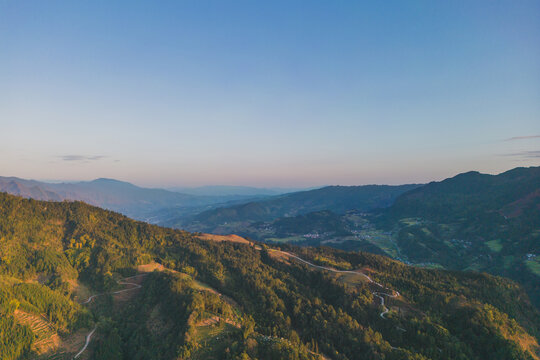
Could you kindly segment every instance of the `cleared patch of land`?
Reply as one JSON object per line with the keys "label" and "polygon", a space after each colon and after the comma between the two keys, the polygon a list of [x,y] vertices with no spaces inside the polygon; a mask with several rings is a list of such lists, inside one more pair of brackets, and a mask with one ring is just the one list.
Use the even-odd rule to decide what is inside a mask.
{"label": "cleared patch of land", "polygon": [[349,273],[337,273],[336,277],[338,281],[352,286],[356,286],[360,284],[369,282],[367,278],[366,277],[359,274]]}
{"label": "cleared patch of land", "polygon": [[525,263],[527,267],[530,271],[536,275],[540,276],[540,260],[537,256],[535,259],[531,260],[526,260]]}
{"label": "cleared patch of land", "polygon": [[359,238],[367,241],[375,245],[392,257],[397,257],[399,253],[396,242],[392,234],[378,230],[373,229],[361,231],[358,235]]}
{"label": "cleared patch of land", "polygon": [[36,335],[36,340],[33,344],[33,350],[38,354],[43,354],[51,352],[58,348],[60,346],[61,340],[55,329],[53,327],[44,316],[29,313],[19,310],[15,310],[14,315],[15,319],[21,324],[29,326],[32,331]]}
{"label": "cleared patch of land", "polygon": [[500,239],[497,239],[493,240],[485,242],[486,246],[492,251],[497,253],[501,251],[503,247],[503,245]]}
{"label": "cleared patch of land", "polygon": [[220,359],[223,355],[230,343],[229,341],[223,341],[239,330],[234,326],[223,322],[218,324],[198,326],[195,333],[195,339],[200,346],[196,352],[192,355],[191,359],[196,360],[200,359],[203,360]]}
{"label": "cleared patch of land", "polygon": [[217,235],[204,233],[199,236],[200,239],[220,242],[225,241],[247,244],[251,244],[251,242],[244,238],[237,235],[232,234],[230,235]]}
{"label": "cleared patch of land", "polygon": [[151,262],[147,264],[137,266],[137,271],[141,273],[146,273],[156,271],[164,271],[168,270],[161,264],[154,261]]}
{"label": "cleared patch of land", "polygon": [[411,226],[419,224],[421,221],[420,219],[416,218],[403,218],[399,220],[400,223],[406,226]]}

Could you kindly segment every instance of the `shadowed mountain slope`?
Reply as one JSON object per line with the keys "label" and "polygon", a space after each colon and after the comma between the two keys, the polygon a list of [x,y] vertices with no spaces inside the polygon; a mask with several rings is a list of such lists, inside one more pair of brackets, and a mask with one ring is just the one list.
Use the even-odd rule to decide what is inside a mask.
{"label": "shadowed mountain slope", "polygon": [[390,206],[397,196],[408,190],[418,187],[420,185],[402,185],[398,186],[376,185],[368,185],[364,186],[331,186],[318,189],[287,194],[266,199],[228,207],[222,207],[206,211],[188,219],[174,219],[162,224],[164,225],[182,227],[192,230],[211,232],[217,227],[225,223],[266,221],[271,221],[281,217],[289,217],[317,211],[328,210],[338,213],[343,213],[349,210],[369,211],[378,208]]}

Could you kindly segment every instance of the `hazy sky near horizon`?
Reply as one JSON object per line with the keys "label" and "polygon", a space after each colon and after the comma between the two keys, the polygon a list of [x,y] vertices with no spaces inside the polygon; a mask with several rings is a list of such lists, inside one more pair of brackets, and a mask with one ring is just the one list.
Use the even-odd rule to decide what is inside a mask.
{"label": "hazy sky near horizon", "polygon": [[0,175],[39,179],[83,180],[106,176],[146,186],[190,186],[212,184],[268,186],[313,186],[326,184],[409,183],[441,179],[468,170],[496,173],[518,166],[540,165],[540,1],[338,1],[12,1],[0,0]]}

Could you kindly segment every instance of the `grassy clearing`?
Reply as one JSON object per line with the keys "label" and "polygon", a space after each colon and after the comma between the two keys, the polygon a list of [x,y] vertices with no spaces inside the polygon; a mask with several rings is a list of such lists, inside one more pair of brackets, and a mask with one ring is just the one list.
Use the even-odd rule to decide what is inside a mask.
{"label": "grassy clearing", "polygon": [[345,273],[336,274],[336,276],[338,281],[348,285],[355,286],[368,282],[367,278],[366,277],[359,274]]}
{"label": "grassy clearing", "polygon": [[540,258],[539,260],[538,257],[532,260],[526,260],[525,263],[528,269],[533,273],[538,276],[540,276]]}
{"label": "grassy clearing", "polygon": [[417,224],[420,222],[419,219],[415,218],[404,218],[399,220],[400,223],[406,226],[412,226]]}
{"label": "grassy clearing", "polygon": [[492,252],[496,252],[497,253],[501,251],[503,247],[503,245],[500,239],[496,239],[494,240],[493,240],[485,242],[485,244]]}
{"label": "grassy clearing", "polygon": [[219,235],[203,233],[198,237],[203,240],[204,240],[220,242],[224,241],[231,242],[246,244],[251,244],[251,242],[250,242],[244,238],[237,235],[232,234],[230,235]]}
{"label": "grassy clearing", "polygon": [[398,254],[396,243],[393,237],[389,234],[379,230],[365,230],[367,231],[362,231],[359,235],[360,238],[369,242],[377,246],[384,251],[390,256],[396,258]]}
{"label": "grassy clearing", "polygon": [[194,360],[203,360],[221,359],[226,349],[230,344],[229,335],[240,330],[229,324],[217,324],[215,325],[197,327],[195,334],[195,339],[200,347],[190,358]]}
{"label": "grassy clearing", "polygon": [[[208,285],[197,280],[193,280],[193,287],[198,290],[203,291],[207,291],[217,294],[219,293],[214,289]],[[186,276],[191,278],[190,276],[186,274]]]}

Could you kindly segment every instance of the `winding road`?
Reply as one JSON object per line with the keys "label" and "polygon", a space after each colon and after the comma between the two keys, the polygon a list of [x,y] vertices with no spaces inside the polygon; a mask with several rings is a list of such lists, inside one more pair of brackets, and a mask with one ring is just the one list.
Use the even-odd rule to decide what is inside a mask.
{"label": "winding road", "polygon": [[372,294],[380,299],[381,303],[381,304],[383,307],[384,311],[380,313],[380,317],[384,319],[386,319],[385,316],[389,311],[389,310],[385,305],[384,297],[382,296],[388,296],[394,298],[395,298],[400,295],[398,294],[400,293],[394,294],[389,294],[385,293],[373,292]]}
{"label": "winding road", "polygon": [[119,291],[110,292],[95,294],[91,296],[87,299],[84,301],[80,303],[82,304],[87,304],[97,297],[107,294],[117,294],[136,289],[141,288],[141,285],[134,283],[124,281],[130,279],[147,275],[148,274],[139,274],[137,275],[121,279],[116,282],[120,285],[133,285],[134,287],[126,289],[118,290]]}
{"label": "winding road", "polygon": [[[339,270],[314,264],[291,253],[280,250],[272,249],[267,250],[280,253],[295,259],[312,267],[336,273],[348,273],[360,275],[366,278],[368,282],[369,282],[383,289],[388,290],[392,293],[379,292],[375,291],[371,294],[380,299],[380,303],[384,311],[379,314],[381,318],[386,319],[385,315],[390,311],[386,306],[384,296],[395,298],[399,297],[401,295],[398,291],[390,289],[375,281],[368,275],[360,271],[348,270]],[[116,282],[120,285],[132,285],[133,287],[116,291],[97,294],[92,295],[80,304],[87,304],[97,297],[107,294],[117,294],[141,288],[142,286],[136,283],[125,281],[135,278],[147,275],[148,274],[139,274],[137,275],[121,279]],[[86,337],[85,345],[83,347],[72,359],[77,359],[87,348],[97,327],[94,327],[90,333]],[[257,250],[261,250],[261,248],[257,248]]]}
{"label": "winding road", "polygon": [[85,351],[89,344],[91,340],[92,335],[93,335],[97,328],[98,327],[94,327],[93,329],[86,337],[85,345],[83,347],[73,358],[74,359],[76,359]]}
{"label": "winding road", "polygon": [[[357,274],[363,276],[371,283],[383,289],[388,290],[392,292],[391,294],[381,292],[373,291],[372,295],[380,299],[380,303],[383,307],[383,311],[379,315],[382,319],[386,319],[385,315],[390,311],[385,304],[384,295],[393,298],[397,298],[401,294],[396,290],[390,289],[375,281],[371,277],[364,273],[359,271],[343,270],[338,270],[331,268],[314,264],[299,257],[291,253],[279,250],[269,249],[271,251],[278,252],[295,259],[312,267],[332,272],[339,273],[348,273]],[[393,350],[397,350],[400,348],[390,345]],[[406,331],[405,329],[397,327],[401,331]]]}
{"label": "winding road", "polygon": [[338,270],[331,268],[314,264],[299,257],[291,253],[279,250],[269,249],[269,251],[278,252],[295,259],[312,267],[337,273],[349,273],[356,274],[360,275],[364,277],[371,283],[383,289],[389,290],[393,293],[390,294],[381,292],[371,292],[374,296],[380,299],[380,302],[383,308],[383,312],[379,314],[381,318],[386,319],[385,315],[390,311],[385,304],[384,296],[395,298],[401,295],[398,291],[390,289],[375,281],[369,276],[363,272],[351,270]]}
{"label": "winding road", "polygon": [[[107,294],[112,294],[112,295],[134,290],[142,287],[141,285],[131,282],[125,281],[127,280],[147,275],[148,274],[139,274],[137,275],[121,279],[116,282],[120,285],[134,285],[132,287],[125,289],[115,291],[96,294],[92,295],[80,304],[87,304],[97,297]],[[87,334],[84,346],[72,359],[77,359],[87,348],[97,328],[97,326],[92,329],[90,333]]]}

